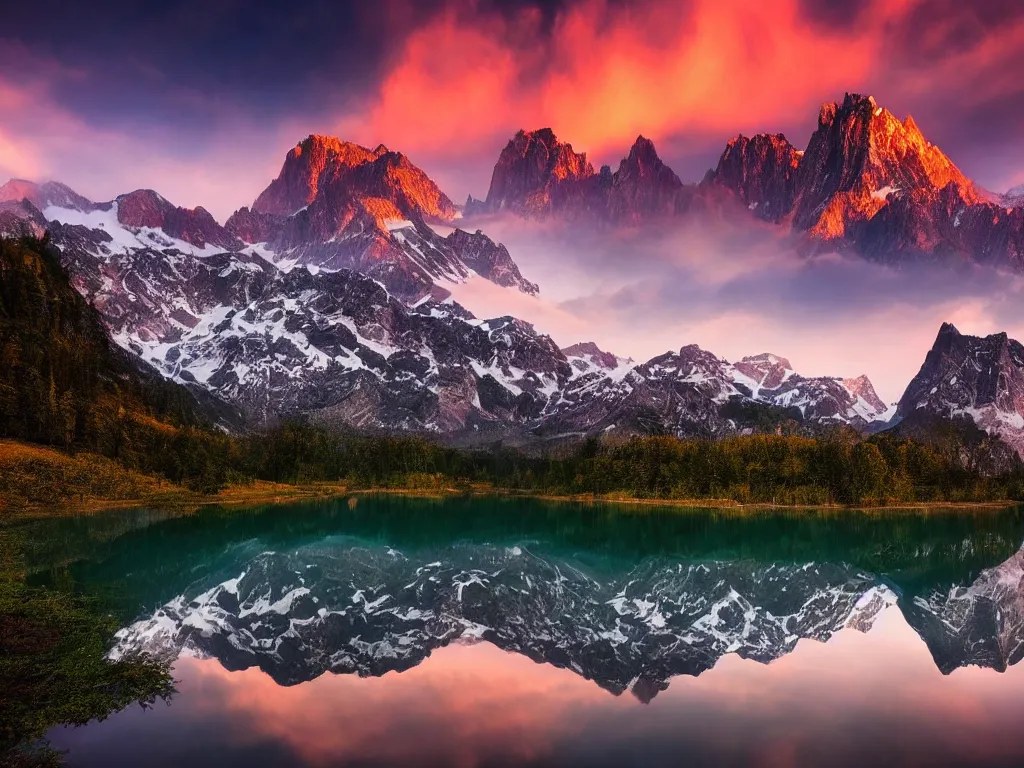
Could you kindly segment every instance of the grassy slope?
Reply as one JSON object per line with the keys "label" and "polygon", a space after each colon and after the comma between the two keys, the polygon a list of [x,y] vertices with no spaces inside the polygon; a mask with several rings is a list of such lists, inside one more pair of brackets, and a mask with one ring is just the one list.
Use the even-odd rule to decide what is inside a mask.
{"label": "grassy slope", "polygon": [[198,505],[206,503],[240,504],[336,495],[346,492],[345,483],[325,483],[290,485],[260,481],[231,485],[215,494],[201,494],[171,483],[160,477],[131,470],[116,462],[96,454],[83,452],[73,455],[51,448],[10,440],[0,440],[0,520],[13,514],[48,512],[79,513],[120,506],[159,506]]}

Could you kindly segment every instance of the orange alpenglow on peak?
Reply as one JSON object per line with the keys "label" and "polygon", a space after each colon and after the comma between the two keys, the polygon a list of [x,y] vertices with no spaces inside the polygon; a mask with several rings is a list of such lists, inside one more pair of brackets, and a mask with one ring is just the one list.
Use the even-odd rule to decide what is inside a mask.
{"label": "orange alpenglow on peak", "polygon": [[919,203],[936,202],[947,197],[958,206],[969,206],[984,201],[976,187],[940,149],[926,140],[912,116],[901,121],[869,96],[847,93],[842,101],[823,103],[818,114],[818,123],[805,151],[798,150],[781,134],[759,134],[749,139],[741,135],[729,141],[716,169],[708,174],[703,184],[727,188],[760,219],[777,223],[786,222],[820,240],[833,241],[850,236],[850,229],[870,220],[897,200],[912,198]]}
{"label": "orange alpenglow on peak", "polygon": [[[312,134],[288,152],[279,176],[257,197],[251,212],[289,217],[315,203],[323,193],[338,201],[345,200],[356,201],[370,197],[385,200],[404,217],[418,214],[427,218],[451,222],[458,212],[454,204],[423,171],[410,163],[402,153],[390,151],[383,143],[372,149],[334,137]],[[374,209],[381,210],[380,204],[374,204]]]}
{"label": "orange alpenglow on peak", "polygon": [[492,211],[506,209],[525,214],[542,213],[550,208],[553,196],[557,198],[558,194],[555,188],[577,180],[594,176],[596,172],[584,153],[576,153],[571,145],[559,141],[550,127],[532,131],[520,130],[508,143],[501,153],[493,172],[490,186],[484,205]]}
{"label": "orange alpenglow on peak", "polygon": [[868,96],[847,93],[843,101],[824,104],[819,112],[819,123],[799,164],[794,224],[825,240],[842,237],[850,223],[870,219],[884,206],[890,194],[909,194],[917,192],[932,195],[950,184],[955,184],[963,203],[972,204],[980,201],[976,188],[938,148],[926,141],[911,117],[902,122]]}

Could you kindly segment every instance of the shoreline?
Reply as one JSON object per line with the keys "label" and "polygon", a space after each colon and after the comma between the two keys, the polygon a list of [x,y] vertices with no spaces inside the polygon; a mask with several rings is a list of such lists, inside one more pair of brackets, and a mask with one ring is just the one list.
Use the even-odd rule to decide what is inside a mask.
{"label": "shoreline", "polygon": [[215,494],[201,494],[184,490],[133,498],[113,499],[92,497],[55,504],[30,504],[7,508],[0,503],[0,524],[8,520],[48,517],[70,517],[95,514],[111,511],[147,508],[188,511],[194,511],[204,507],[216,506],[233,508],[339,498],[353,493],[343,483],[314,484],[293,486],[271,483],[257,482],[251,485],[241,485],[231,486]]}
{"label": "shoreline", "polygon": [[1021,501],[1008,500],[949,502],[905,502],[877,505],[849,505],[839,504],[817,505],[790,505],[765,502],[742,503],[732,499],[712,498],[683,499],[667,498],[642,498],[612,495],[576,494],[547,494],[505,489],[467,489],[450,488],[441,490],[389,488],[353,489],[347,492],[350,496],[387,495],[440,499],[452,498],[503,499],[517,499],[554,502],[647,507],[670,507],[709,510],[738,511],[753,510],[859,512],[904,511],[935,512],[945,510],[998,510],[1024,505]]}
{"label": "shoreline", "polygon": [[441,500],[463,498],[482,500],[519,500],[642,508],[646,507],[703,510],[737,513],[767,511],[792,512],[858,512],[865,513],[898,512],[938,513],[971,510],[979,512],[1001,510],[1021,505],[1019,501],[1008,500],[977,502],[909,502],[878,505],[790,505],[765,502],[746,503],[720,498],[699,499],[641,498],[613,495],[596,496],[592,494],[546,494],[504,489],[484,488],[459,489],[353,488],[341,483],[320,483],[294,486],[262,482],[249,485],[232,486],[216,494],[203,495],[191,492],[161,494],[133,499],[113,499],[91,498],[53,506],[38,504],[0,510],[0,522],[47,517],[72,517],[114,511],[146,508],[176,510],[188,513],[207,507],[219,507],[240,509],[297,502],[334,500],[347,497],[357,503],[361,497],[388,496]]}

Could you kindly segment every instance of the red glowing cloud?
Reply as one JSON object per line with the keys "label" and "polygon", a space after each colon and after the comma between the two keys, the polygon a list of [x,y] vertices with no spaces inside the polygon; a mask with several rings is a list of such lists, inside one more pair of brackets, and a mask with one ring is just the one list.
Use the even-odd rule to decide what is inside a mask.
{"label": "red glowing cloud", "polygon": [[[210,20],[210,34],[235,53],[197,72],[157,64],[152,48],[173,50],[175,62],[202,61],[178,50],[189,41],[122,33],[109,56],[73,57],[65,40],[49,46],[19,41],[12,27],[0,41],[0,104],[6,117],[0,131],[0,174],[62,179],[89,197],[103,198],[138,187],[156,187],[180,204],[202,204],[221,218],[252,200],[273,176],[286,150],[309,132],[331,133],[372,146],[380,142],[409,154],[455,198],[484,192],[498,150],[517,129],[549,126],[597,162],[617,163],[640,132],[653,139],[684,180],[698,180],[733,134],[785,130],[798,145],[813,131],[818,105],[852,91],[870,92],[897,114],[913,113],[925,133],[981,184],[998,190],[1021,182],[1024,152],[1018,140],[1024,122],[1024,9],[998,0],[868,0],[840,21],[821,18],[827,0],[649,0],[567,0],[545,15],[539,2],[499,3],[492,0],[438,0],[434,3],[382,0],[376,21],[368,7],[348,23],[352,60],[339,64],[325,46],[274,56],[278,47],[304,41],[303,35],[288,37],[288,24],[267,24],[266,40],[239,39],[231,13]],[[89,13],[75,23],[96,23],[98,35],[114,21]],[[305,19],[304,35],[332,25],[328,18]],[[222,71],[251,82],[226,81]]]}
{"label": "red glowing cloud", "polygon": [[588,0],[559,14],[549,35],[540,33],[540,15],[526,11],[514,19],[450,11],[408,37],[398,61],[384,81],[369,120],[371,130],[406,148],[434,150],[452,147],[453,139],[470,142],[508,133],[515,128],[551,125],[557,132],[594,151],[627,146],[640,130],[657,138],[689,130],[734,131],[737,126],[777,121],[866,82],[883,43],[882,29],[893,17],[904,13],[909,2],[876,2],[868,16],[872,21],[856,30],[824,31],[803,17],[797,0],[755,4],[733,1],[698,0],[687,9],[677,2],[655,2],[628,10],[601,0]]}
{"label": "red glowing cloud", "polygon": [[[1014,62],[1024,65],[1024,22],[1008,20],[1001,30],[952,46],[951,27],[970,28],[961,11],[920,19],[927,0],[874,0],[846,26],[827,26],[811,18],[800,0],[749,3],[738,0],[661,0],[637,5],[585,0],[565,7],[547,26],[535,8],[512,15],[484,11],[478,4],[457,4],[407,36],[365,114],[340,119],[340,131],[382,141],[419,156],[427,164],[471,156],[482,146],[492,153],[519,128],[552,127],[560,137],[601,160],[616,161],[640,132],[658,142],[721,141],[738,132],[797,130],[801,142],[813,128],[818,105],[850,91],[873,92],[898,113],[925,110],[963,91],[965,101],[975,105],[1001,94],[1023,93]],[[945,41],[949,54],[936,60],[934,55]],[[912,51],[903,38],[917,39]]]}

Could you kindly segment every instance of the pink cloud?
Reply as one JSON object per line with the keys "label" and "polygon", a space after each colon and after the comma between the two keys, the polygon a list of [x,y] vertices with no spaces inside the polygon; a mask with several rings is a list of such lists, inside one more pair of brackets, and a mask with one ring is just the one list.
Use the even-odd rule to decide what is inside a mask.
{"label": "pink cloud", "polygon": [[963,332],[981,336],[1005,330],[1014,338],[1024,338],[1024,322],[1018,309],[1024,294],[1024,279],[980,268],[955,274],[943,268],[907,268],[901,271],[861,259],[828,254],[812,259],[798,255],[780,228],[768,225],[728,226],[710,220],[688,221],[674,228],[628,233],[586,233],[498,218],[487,223],[487,232],[506,243],[526,277],[541,284],[540,297],[527,297],[480,280],[452,288],[455,299],[482,318],[509,313],[531,322],[563,347],[579,341],[593,341],[606,350],[641,361],[692,343],[729,360],[768,351],[787,357],[799,373],[810,376],[868,376],[885,402],[896,402],[918,370],[942,322],[951,321]]}
{"label": "pink cloud", "polygon": [[[0,80],[0,107],[6,117],[0,131],[0,175],[37,181],[60,180],[91,199],[101,201],[138,188],[153,188],[176,204],[191,207],[203,205],[221,220],[252,199],[277,174],[283,154],[303,131],[291,119],[269,126],[226,113],[210,141],[182,141],[173,125],[142,129],[129,125],[122,128],[96,127],[58,102],[53,93],[57,85],[71,81],[78,87],[91,87],[88,74],[63,67],[59,63],[22,52],[29,59],[26,68],[34,74],[25,81]],[[177,97],[189,103],[187,91]]]}
{"label": "pink cloud", "polygon": [[[813,128],[818,106],[851,91],[876,92],[898,114],[953,102],[960,111],[1024,92],[1016,74],[1024,63],[1024,21],[1008,20],[1003,27],[932,61],[921,55],[960,29],[968,27],[970,8],[943,15],[929,12],[925,0],[872,1],[845,29],[812,23],[798,0],[754,4],[735,0],[695,0],[688,4],[667,0],[626,6],[605,0],[582,0],[559,11],[548,35],[535,9],[509,15],[485,11],[475,2],[454,3],[431,22],[406,37],[378,89],[368,96],[365,109],[339,117],[338,131],[368,142],[381,141],[414,155],[427,168],[467,183],[470,174],[451,174],[450,166],[482,161],[489,164],[475,174],[476,189],[449,189],[457,198],[470,190],[480,196],[498,149],[517,129],[552,126],[558,135],[599,162],[616,163],[639,133],[682,155],[714,145],[739,132],[788,130],[802,142]],[[989,184],[996,172],[978,163]]]}

